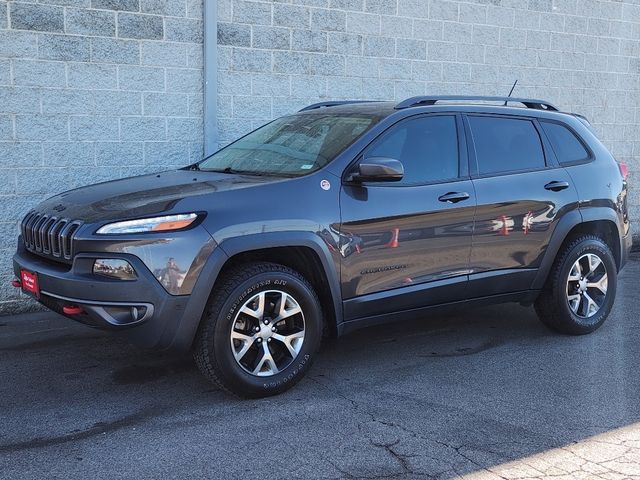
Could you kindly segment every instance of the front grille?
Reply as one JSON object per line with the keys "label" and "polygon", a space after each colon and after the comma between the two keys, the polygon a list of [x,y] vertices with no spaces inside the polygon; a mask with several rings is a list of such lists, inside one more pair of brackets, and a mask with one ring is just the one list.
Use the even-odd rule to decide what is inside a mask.
{"label": "front grille", "polygon": [[25,248],[30,252],[45,256],[49,256],[57,259],[69,261],[73,259],[74,235],[82,224],[82,222],[40,213],[33,211],[26,215],[21,224],[21,231]]}

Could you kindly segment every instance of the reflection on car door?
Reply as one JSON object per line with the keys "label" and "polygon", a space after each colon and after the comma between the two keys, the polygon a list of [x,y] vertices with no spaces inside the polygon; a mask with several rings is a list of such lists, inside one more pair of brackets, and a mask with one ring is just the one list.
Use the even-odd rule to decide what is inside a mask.
{"label": "reflection on car door", "polygon": [[342,259],[341,276],[346,320],[361,317],[463,299],[467,278],[475,204],[473,187],[468,175],[465,138],[456,132],[463,131],[461,118],[451,115],[424,115],[399,122],[384,133],[365,150],[363,157],[388,157],[400,160],[405,168],[404,180],[394,183],[344,184],[341,193],[341,224],[338,229]]}
{"label": "reflection on car door", "polygon": [[473,297],[520,291],[529,289],[559,218],[567,211],[577,206],[577,194],[566,171],[557,165],[535,120],[528,118],[516,118],[485,115],[467,115],[466,125],[470,134],[472,178],[477,198],[477,205],[470,263],[469,295]]}

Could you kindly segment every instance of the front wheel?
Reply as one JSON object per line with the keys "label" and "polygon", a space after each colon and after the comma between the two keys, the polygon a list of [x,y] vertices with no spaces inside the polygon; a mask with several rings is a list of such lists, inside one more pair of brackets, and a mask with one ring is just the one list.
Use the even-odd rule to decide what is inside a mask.
{"label": "front wheel", "polygon": [[559,253],[550,273],[545,286],[535,303],[537,313],[542,322],[550,328],[563,333],[577,335],[591,333],[602,325],[611,311],[615,297],[617,282],[617,270],[611,249],[597,236],[586,235],[577,238],[565,246]]}
{"label": "front wheel", "polygon": [[298,273],[284,266],[270,263],[255,263],[241,266],[226,273],[217,285],[210,299],[195,343],[194,356],[199,369],[207,378],[228,391],[242,397],[263,397],[278,394],[288,389],[300,380],[310,366],[320,344],[322,332],[322,314],[318,298],[309,282]]}

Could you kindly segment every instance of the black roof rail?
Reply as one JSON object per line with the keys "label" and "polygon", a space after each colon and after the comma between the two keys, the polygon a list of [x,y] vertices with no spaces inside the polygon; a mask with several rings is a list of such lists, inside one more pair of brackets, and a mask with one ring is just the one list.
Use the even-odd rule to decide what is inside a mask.
{"label": "black roof rail", "polygon": [[312,104],[302,108],[299,112],[307,111],[322,108],[342,105],[364,103],[371,103],[377,101],[371,100],[345,100],[343,101],[326,101]]}
{"label": "black roof rail", "polygon": [[443,95],[441,96],[417,96],[409,98],[399,103],[394,107],[397,109],[402,109],[411,107],[435,105],[438,101],[489,101],[504,102],[504,106],[508,103],[520,103],[524,105],[528,108],[540,110],[558,111],[558,108],[549,102],[543,100],[522,98],[494,96],[477,96],[455,95],[448,96]]}

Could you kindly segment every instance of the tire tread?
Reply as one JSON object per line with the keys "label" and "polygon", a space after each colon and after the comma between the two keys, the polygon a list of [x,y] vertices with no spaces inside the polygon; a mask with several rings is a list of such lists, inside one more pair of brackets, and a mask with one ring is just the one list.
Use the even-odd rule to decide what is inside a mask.
{"label": "tire tread", "polygon": [[[545,285],[539,295],[534,304],[536,312],[539,318],[548,328],[566,334],[579,335],[591,332],[567,319],[565,313],[562,309],[562,303],[567,299],[558,297],[557,293],[560,287],[559,282],[563,281],[561,274],[567,260],[579,245],[591,241],[596,241],[601,244],[598,246],[608,255],[613,259],[613,255],[610,248],[603,239],[595,235],[589,234],[585,234],[576,237],[563,246],[561,252],[555,259]],[[609,274],[614,274],[617,272],[612,272]]]}
{"label": "tire tread", "polygon": [[215,286],[208,300],[194,344],[193,356],[196,364],[204,376],[215,385],[228,394],[238,397],[243,397],[229,386],[218,372],[217,362],[215,360],[215,351],[209,346],[213,345],[212,338],[222,308],[229,297],[238,286],[249,279],[261,274],[279,272],[293,276],[305,285],[314,296],[318,304],[320,303],[315,291],[306,278],[296,271],[288,267],[279,264],[267,262],[258,262],[238,265],[227,271]]}

